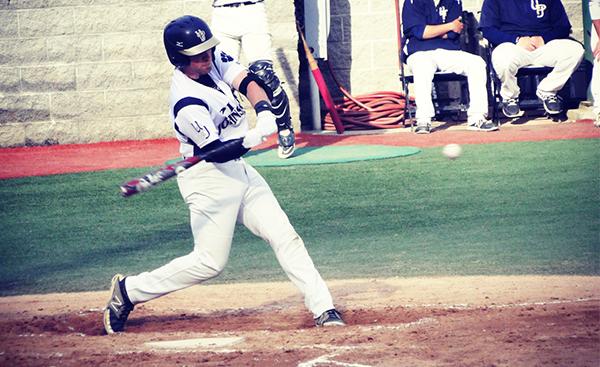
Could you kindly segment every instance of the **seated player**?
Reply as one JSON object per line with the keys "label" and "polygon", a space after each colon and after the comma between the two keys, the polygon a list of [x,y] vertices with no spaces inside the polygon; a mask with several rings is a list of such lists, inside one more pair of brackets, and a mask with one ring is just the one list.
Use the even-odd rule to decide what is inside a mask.
{"label": "seated player", "polygon": [[496,125],[485,118],[488,111],[488,95],[486,87],[487,76],[485,62],[481,57],[461,50],[459,35],[463,28],[461,20],[462,10],[462,2],[455,0],[406,0],[403,5],[402,18],[405,41],[403,52],[412,71],[414,79],[417,126],[415,132],[419,134],[426,134],[431,132],[431,120],[435,113],[431,97],[432,87],[432,80],[436,71],[450,72],[467,76],[469,91],[468,126],[469,130],[492,131],[499,129]]}
{"label": "seated player", "polygon": [[546,66],[554,69],[538,85],[536,95],[540,98],[547,113],[551,115],[562,113],[562,104],[556,93],[563,87],[582,60],[584,52],[582,45],[576,41],[568,38],[571,31],[571,25],[564,8],[560,0],[484,0],[481,13],[480,28],[484,36],[494,48],[492,54],[492,64],[501,82],[500,92],[503,102],[502,110],[505,116],[512,118],[522,116],[519,104],[520,89],[517,83],[516,75],[519,69],[526,66]]}

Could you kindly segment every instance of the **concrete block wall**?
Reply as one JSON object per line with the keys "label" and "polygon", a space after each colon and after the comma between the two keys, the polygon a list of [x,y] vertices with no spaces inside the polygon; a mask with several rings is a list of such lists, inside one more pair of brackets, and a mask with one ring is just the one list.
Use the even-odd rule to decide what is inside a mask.
{"label": "concrete block wall", "polygon": [[[162,30],[169,21],[184,14],[193,14],[210,21],[212,0],[0,0],[0,146],[78,143],[121,140],[173,137],[172,128],[168,120],[168,92],[172,69],[165,55],[162,42]],[[295,74],[298,68],[294,7],[292,2],[269,0],[269,11],[277,71],[286,84],[293,106],[292,111],[297,113],[297,95]]]}
{"label": "concrete block wall", "polygon": [[[42,144],[57,144],[171,137],[172,133],[167,116],[167,96],[172,69],[165,56],[162,44],[162,30],[167,22],[183,14],[192,14],[210,20],[211,0],[0,0],[0,147]],[[330,0],[331,22],[328,50],[332,67],[341,84],[355,96],[382,90],[400,90],[394,0]],[[300,106],[308,104],[307,89],[300,86],[307,77],[306,67],[300,65],[295,21],[304,1],[266,0],[273,42],[273,52],[276,70],[288,93],[295,127],[311,126],[310,115],[299,120]],[[574,28],[574,36],[583,41],[581,1],[563,0]],[[482,0],[464,0],[465,9],[479,11]],[[329,80],[328,71],[324,67],[323,73]]]}

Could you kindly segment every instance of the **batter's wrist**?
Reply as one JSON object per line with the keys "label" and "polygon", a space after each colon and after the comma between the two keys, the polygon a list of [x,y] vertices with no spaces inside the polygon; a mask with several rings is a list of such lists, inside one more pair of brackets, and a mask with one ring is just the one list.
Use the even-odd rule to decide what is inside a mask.
{"label": "batter's wrist", "polygon": [[254,109],[257,115],[261,112],[266,111],[270,111],[271,113],[272,109],[271,104],[267,101],[265,101],[263,100],[258,102],[254,105]]}

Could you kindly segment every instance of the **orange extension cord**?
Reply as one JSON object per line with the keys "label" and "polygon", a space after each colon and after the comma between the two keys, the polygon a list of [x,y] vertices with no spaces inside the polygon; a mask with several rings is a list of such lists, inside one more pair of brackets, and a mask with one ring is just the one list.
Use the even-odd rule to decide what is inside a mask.
{"label": "orange extension cord", "polygon": [[[346,130],[388,129],[402,127],[405,125],[404,113],[405,109],[406,98],[403,93],[391,91],[381,91],[369,94],[354,97],[345,89],[339,83],[329,63],[327,63],[330,73],[337,86],[344,96],[344,98],[336,103],[335,107],[343,125]],[[330,111],[325,115],[324,122],[324,130],[335,130]],[[415,102],[412,98],[410,102]]]}

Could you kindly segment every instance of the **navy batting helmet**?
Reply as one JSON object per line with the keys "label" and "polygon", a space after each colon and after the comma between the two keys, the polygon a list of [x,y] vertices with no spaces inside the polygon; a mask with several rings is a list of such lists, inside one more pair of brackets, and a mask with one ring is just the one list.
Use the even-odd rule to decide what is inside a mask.
{"label": "navy batting helmet", "polygon": [[214,36],[206,22],[196,16],[185,15],[170,22],[164,29],[163,38],[166,51],[170,62],[174,65],[180,67],[188,65],[191,57],[202,53],[214,47],[219,44],[219,40]]}

